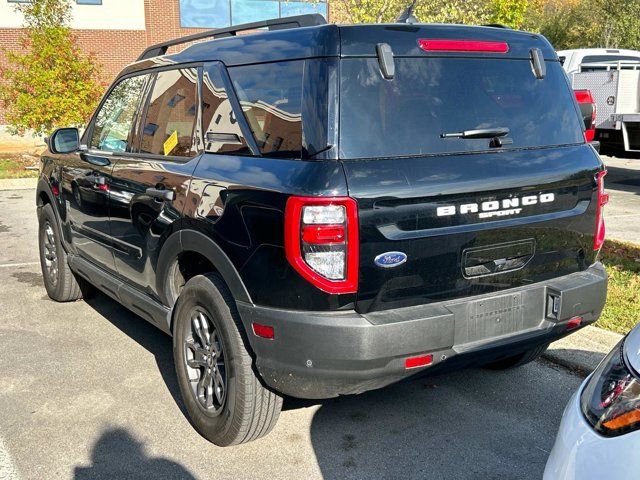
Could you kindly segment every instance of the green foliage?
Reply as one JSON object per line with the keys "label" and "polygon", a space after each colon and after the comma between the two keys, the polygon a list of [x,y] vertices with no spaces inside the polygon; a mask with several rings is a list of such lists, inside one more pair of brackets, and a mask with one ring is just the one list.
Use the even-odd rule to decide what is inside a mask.
{"label": "green foliage", "polygon": [[640,0],[597,0],[597,5],[602,13],[602,17],[600,36],[601,46],[606,47],[640,49]]}
{"label": "green foliage", "polygon": [[491,0],[489,6],[491,13],[491,23],[503,24],[515,29],[524,29],[526,16],[528,10],[531,2],[528,0]]}
{"label": "green foliage", "polygon": [[[599,47],[610,47],[640,49],[640,0],[476,0],[472,1],[456,0],[416,0],[415,15],[422,22],[476,24],[498,23],[517,29],[543,33],[557,49]],[[341,23],[391,22],[411,4],[411,0],[330,0],[332,20]]]}
{"label": "green foliage", "polygon": [[596,325],[603,328],[624,334],[633,328],[640,319],[640,246],[633,244],[607,240],[601,252],[601,261],[605,265],[609,278],[607,302],[601,316]]}
{"label": "green foliage", "polygon": [[93,110],[103,90],[97,82],[98,70],[93,55],[87,55],[80,49],[68,25],[71,12],[70,0],[33,0],[15,7],[24,15],[24,33],[20,41],[23,53],[7,52],[8,66],[1,70],[0,97],[6,111],[6,117],[13,132],[23,135],[28,129],[40,134],[45,134],[60,126],[78,126],[84,123]]}

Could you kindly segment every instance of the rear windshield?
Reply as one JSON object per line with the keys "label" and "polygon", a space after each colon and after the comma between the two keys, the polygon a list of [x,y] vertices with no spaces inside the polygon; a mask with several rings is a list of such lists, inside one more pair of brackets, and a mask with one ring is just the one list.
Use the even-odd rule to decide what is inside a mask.
{"label": "rear windshield", "polygon": [[340,154],[342,158],[369,158],[484,151],[489,149],[490,139],[441,138],[442,134],[489,128],[508,128],[510,132],[507,137],[514,142],[501,148],[524,148],[584,143],[581,120],[575,107],[571,92],[558,62],[547,62],[547,73],[545,79],[536,79],[529,60],[450,58],[395,58],[395,77],[391,80],[383,80],[377,58],[362,58],[344,59],[341,66],[340,111]]}

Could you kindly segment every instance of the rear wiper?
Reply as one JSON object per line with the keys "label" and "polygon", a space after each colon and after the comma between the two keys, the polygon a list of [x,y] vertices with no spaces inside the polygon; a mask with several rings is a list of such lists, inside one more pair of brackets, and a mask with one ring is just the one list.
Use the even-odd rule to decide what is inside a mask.
{"label": "rear wiper", "polygon": [[499,127],[495,128],[488,128],[482,129],[466,130],[461,132],[445,133],[441,133],[441,138],[452,138],[475,139],[487,138],[492,139],[498,137],[502,137],[508,135],[510,131],[509,128],[503,127]]}

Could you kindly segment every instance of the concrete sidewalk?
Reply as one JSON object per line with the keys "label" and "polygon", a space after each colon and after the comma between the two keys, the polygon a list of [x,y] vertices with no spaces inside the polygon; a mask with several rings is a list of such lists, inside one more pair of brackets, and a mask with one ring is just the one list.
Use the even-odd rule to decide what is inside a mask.
{"label": "concrete sidewalk", "polygon": [[37,184],[38,178],[22,178],[20,179],[0,179],[0,191],[19,190],[35,190]]}
{"label": "concrete sidewalk", "polygon": [[592,326],[588,326],[576,332],[575,332],[564,338],[552,343],[544,356],[548,360],[581,374],[588,374],[594,370],[600,362],[614,347],[622,338],[622,335]]}
{"label": "concrete sidewalk", "polygon": [[640,159],[624,159],[605,156],[600,156],[608,169],[608,174],[605,178],[605,187],[610,196],[609,204],[605,208],[605,220],[608,239],[618,240],[635,243],[640,243]]}

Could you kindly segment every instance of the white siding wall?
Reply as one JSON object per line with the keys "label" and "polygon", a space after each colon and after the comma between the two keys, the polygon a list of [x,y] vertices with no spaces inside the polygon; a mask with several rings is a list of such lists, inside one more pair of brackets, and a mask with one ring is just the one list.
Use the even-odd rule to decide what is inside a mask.
{"label": "white siding wall", "polygon": [[[73,8],[73,18],[71,24],[72,28],[79,29],[91,29],[144,30],[145,26],[144,0],[102,0],[102,5],[78,5],[72,0]],[[15,10],[16,3],[5,0],[0,0],[0,28],[20,28],[22,24],[22,15]]]}

